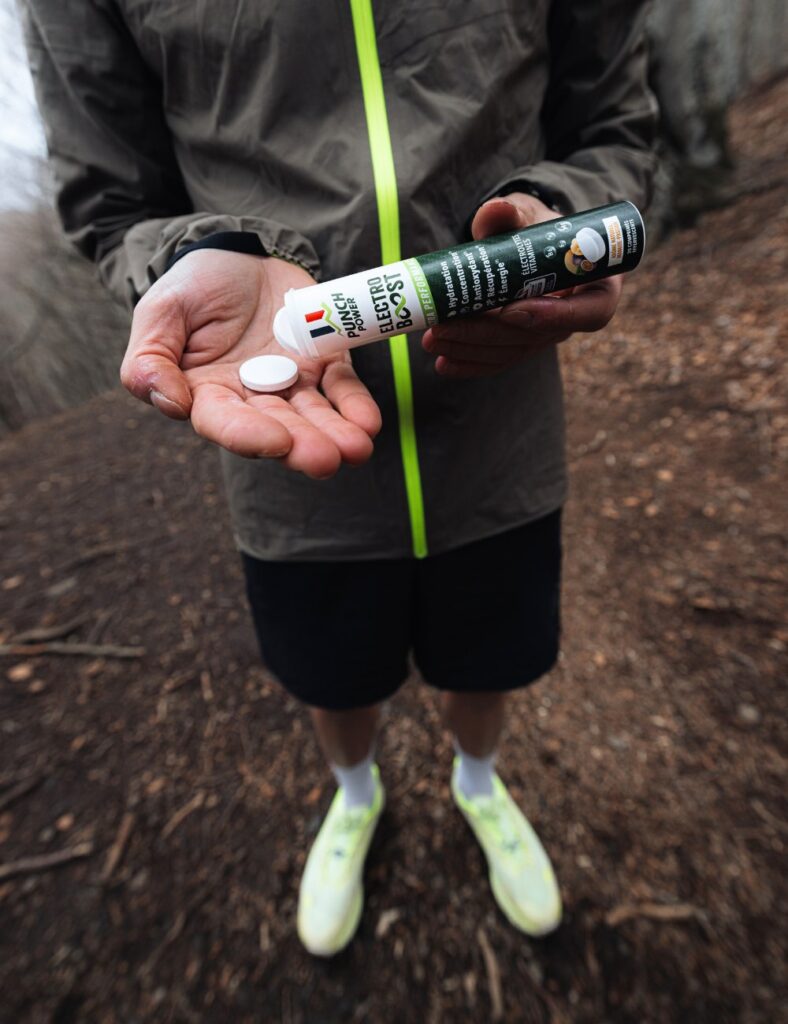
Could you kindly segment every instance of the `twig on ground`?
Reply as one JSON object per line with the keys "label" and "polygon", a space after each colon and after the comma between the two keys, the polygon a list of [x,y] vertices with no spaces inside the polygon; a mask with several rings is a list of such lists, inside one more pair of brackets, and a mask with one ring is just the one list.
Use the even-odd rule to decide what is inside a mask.
{"label": "twig on ground", "polygon": [[585,456],[596,452],[602,449],[606,444],[608,437],[607,432],[603,430],[598,430],[594,437],[590,442],[580,445],[575,451],[572,459],[572,463],[576,462]]}
{"label": "twig on ground", "polygon": [[125,659],[136,659],[144,656],[146,652],[145,647],[135,646],[122,646],[107,644],[94,644],[75,642],[46,642],[33,644],[0,644],[0,656],[31,657],[43,655],[65,655],[99,657]]}
{"label": "twig on ground", "polygon": [[39,775],[23,780],[14,786],[0,797],[0,812],[4,810],[16,801],[36,788],[43,782],[45,775]]}
{"label": "twig on ground", "polygon": [[146,975],[152,972],[165,949],[175,941],[183,930],[187,917],[188,909],[183,909],[178,912],[172,925],[158,947],[157,946],[142,967],[140,973]]}
{"label": "twig on ground", "polygon": [[375,936],[378,940],[384,938],[393,924],[397,922],[402,917],[402,910],[399,908],[391,908],[382,912],[378,920],[375,930]]}
{"label": "twig on ground", "polygon": [[0,881],[21,874],[28,874],[46,871],[61,866],[74,860],[86,858],[93,853],[93,844],[89,841],[73,847],[47,854],[23,858],[19,860],[0,865]]}
{"label": "twig on ground", "polygon": [[761,819],[779,831],[788,832],[788,824],[780,819],[769,811],[761,801],[757,799],[752,799],[751,805]]}
{"label": "twig on ground", "polygon": [[237,788],[231,799],[226,805],[224,810],[214,830],[214,835],[216,839],[222,835],[231,815],[235,809],[243,799],[250,782],[244,780]]}
{"label": "twig on ground", "polygon": [[153,951],[140,968],[138,974],[143,977],[149,976],[155,968],[162,954],[180,935],[188,918],[193,911],[206,897],[206,893],[200,890],[182,909],[177,912],[174,922],[159,945]]}
{"label": "twig on ground", "polygon": [[121,860],[135,821],[135,815],[131,812],[125,812],[122,818],[112,845],[108,852],[101,878],[103,884],[108,882]]}
{"label": "twig on ground", "polygon": [[173,814],[162,830],[161,835],[162,839],[167,839],[185,819],[191,813],[202,806],[205,800],[205,792],[200,790],[186,804]]}
{"label": "twig on ground", "polygon": [[95,621],[88,634],[85,638],[85,642],[89,644],[95,644],[99,642],[105,628],[114,614],[114,609],[102,609],[96,617]]}
{"label": "twig on ground", "polygon": [[59,566],[60,571],[67,571],[88,564],[101,558],[117,554],[126,551],[130,545],[126,540],[119,542],[106,542],[87,549],[66,562]]}
{"label": "twig on ground", "polygon": [[620,904],[606,914],[605,923],[610,927],[615,927],[628,920],[638,917],[645,917],[657,920],[668,921],[677,921],[695,918],[703,920],[705,914],[698,908],[687,903],[663,904],[648,902],[637,904]]}
{"label": "twig on ground", "polygon": [[33,628],[12,636],[10,640],[10,644],[22,644],[44,642],[59,639],[68,635],[90,620],[91,614],[83,614],[66,622],[54,626]]}
{"label": "twig on ground", "polygon": [[503,1003],[499,965],[495,954],[484,929],[480,926],[477,932],[477,937],[482,953],[486,972],[491,1003],[491,1021],[500,1021],[503,1017]]}
{"label": "twig on ground", "polygon": [[211,702],[214,698],[214,694],[212,689],[210,673],[206,670],[203,670],[200,674],[200,679],[201,691],[203,700],[207,703]]}

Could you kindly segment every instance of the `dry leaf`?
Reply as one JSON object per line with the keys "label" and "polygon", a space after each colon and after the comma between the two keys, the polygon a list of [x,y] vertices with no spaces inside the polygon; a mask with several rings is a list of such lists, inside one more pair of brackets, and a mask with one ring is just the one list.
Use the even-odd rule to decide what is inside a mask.
{"label": "dry leaf", "polygon": [[21,682],[26,681],[32,677],[34,673],[34,667],[28,662],[21,662],[8,669],[6,674],[8,679],[13,682]]}

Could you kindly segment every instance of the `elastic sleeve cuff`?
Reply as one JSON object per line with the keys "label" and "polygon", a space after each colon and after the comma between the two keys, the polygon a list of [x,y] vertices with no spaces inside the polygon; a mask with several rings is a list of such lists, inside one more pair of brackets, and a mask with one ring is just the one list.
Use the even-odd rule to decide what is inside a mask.
{"label": "elastic sleeve cuff", "polygon": [[258,235],[252,232],[236,231],[224,231],[213,233],[198,241],[186,245],[175,252],[169,259],[166,266],[168,272],[181,258],[191,252],[202,249],[216,249],[261,257],[270,255],[263,245]]}
{"label": "elastic sleeve cuff", "polygon": [[519,190],[524,183],[549,206],[563,214],[575,213],[624,199],[630,200],[642,208],[647,202],[653,158],[649,151],[640,152],[623,146],[610,145],[580,150],[561,162],[545,160],[513,170],[490,191],[487,197]]}
{"label": "elastic sleeve cuff", "polygon": [[491,198],[498,197],[504,197],[514,192],[520,192],[535,197],[559,214],[563,212],[558,195],[551,189],[541,184],[537,184],[532,181],[520,178],[515,178],[499,185],[496,189],[484,198],[479,205]]}

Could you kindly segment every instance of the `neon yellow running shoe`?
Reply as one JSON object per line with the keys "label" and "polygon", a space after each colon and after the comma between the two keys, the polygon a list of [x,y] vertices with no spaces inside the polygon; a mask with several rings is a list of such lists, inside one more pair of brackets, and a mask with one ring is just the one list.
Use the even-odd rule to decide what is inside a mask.
{"label": "neon yellow running shoe", "polygon": [[480,843],[488,862],[490,883],[497,903],[510,922],[517,928],[532,937],[542,936],[554,930],[560,923],[562,911],[559,889],[550,861],[538,837],[496,773],[493,778],[493,793],[488,796],[466,797],[459,788],[457,777],[459,759],[455,758],[451,784],[453,798]]}
{"label": "neon yellow running shoe", "polygon": [[375,794],[371,807],[345,808],[343,788],[338,789],[323,823],[309,853],[300,885],[297,921],[298,935],[306,949],[315,956],[332,957],[348,944],[358,927],[363,905],[363,888],[362,881],[364,861],[385,802],[385,796],[377,765],[372,765],[375,784]]}

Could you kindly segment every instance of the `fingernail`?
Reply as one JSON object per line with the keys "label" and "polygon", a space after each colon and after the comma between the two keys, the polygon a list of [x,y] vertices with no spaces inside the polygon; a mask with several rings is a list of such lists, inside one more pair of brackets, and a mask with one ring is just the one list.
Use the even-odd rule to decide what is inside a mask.
{"label": "fingernail", "polygon": [[185,409],[156,390],[152,389],[149,393],[149,397],[152,404],[160,411],[167,415],[176,416],[180,418],[188,418],[188,414]]}
{"label": "fingernail", "polygon": [[525,310],[510,309],[503,312],[500,319],[504,321],[514,321],[516,326],[521,327],[530,325],[534,320],[534,315],[532,312]]}

